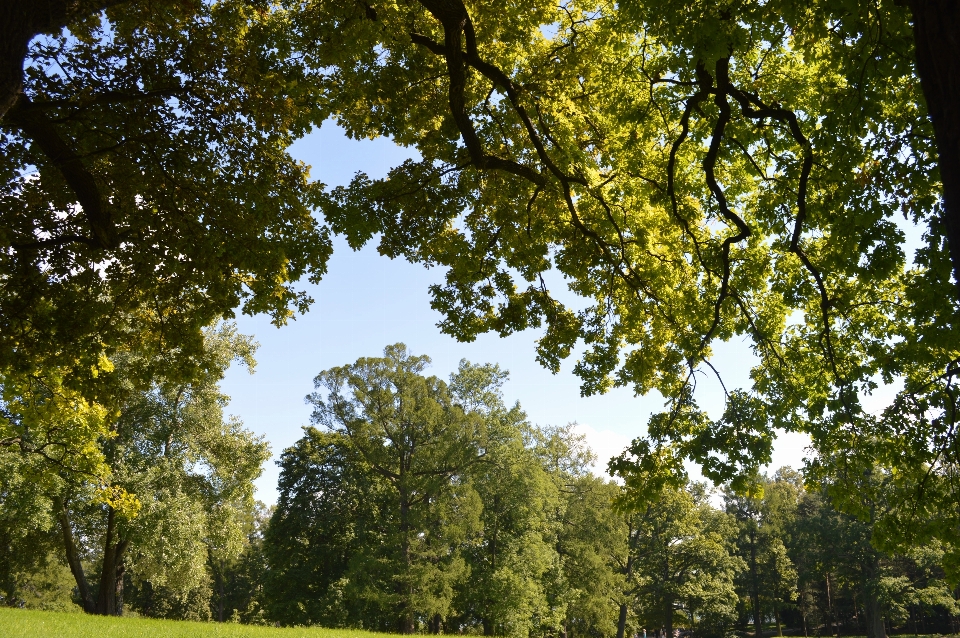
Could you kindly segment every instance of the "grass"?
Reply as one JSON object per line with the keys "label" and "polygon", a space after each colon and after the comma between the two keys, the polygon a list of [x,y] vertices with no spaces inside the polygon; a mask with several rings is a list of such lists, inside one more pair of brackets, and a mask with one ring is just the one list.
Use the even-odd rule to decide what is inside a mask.
{"label": "grass", "polygon": [[67,613],[0,608],[0,635],[4,638],[391,638],[392,634],[378,634],[363,631],[316,628],[282,628],[262,627],[224,623],[208,623],[158,620],[141,618],[124,618],[93,616],[77,613]]}

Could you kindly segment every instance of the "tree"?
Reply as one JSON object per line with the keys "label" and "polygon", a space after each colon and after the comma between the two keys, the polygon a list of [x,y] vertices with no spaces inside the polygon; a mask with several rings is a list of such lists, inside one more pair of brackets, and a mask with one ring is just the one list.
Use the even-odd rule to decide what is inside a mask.
{"label": "tree", "polygon": [[624,637],[633,620],[628,618],[632,580],[631,566],[626,565],[633,560],[630,544],[632,538],[628,518],[615,511],[614,502],[620,494],[620,487],[614,482],[590,475],[577,477],[565,492],[567,502],[562,520],[560,545],[566,579],[574,589],[567,611],[566,635]]}
{"label": "tree", "polygon": [[30,480],[43,475],[42,468],[34,467],[43,462],[38,456],[0,453],[0,604],[14,606],[24,603],[29,595],[27,591],[30,576],[49,566],[61,566],[54,558],[58,540],[55,534],[51,533],[55,520],[42,482]]}
{"label": "tree", "polygon": [[[382,358],[360,358],[355,364],[326,370],[315,378],[316,391],[307,398],[314,405],[313,421],[347,438],[352,449],[386,487],[390,498],[380,534],[381,547],[370,549],[363,568],[367,578],[392,580],[393,592],[380,591],[395,609],[399,628],[403,633],[414,633],[418,617],[437,623],[449,614],[455,586],[467,575],[466,564],[456,548],[470,537],[478,525],[479,501],[466,476],[472,466],[485,456],[488,422],[483,411],[471,406],[483,405],[484,397],[495,393],[504,376],[495,368],[481,368],[486,381],[478,384],[471,366],[464,364],[449,386],[437,377],[422,376],[430,357],[411,355],[402,343],[386,347]],[[458,376],[475,377],[460,383]],[[458,397],[457,389],[467,391]]]}
{"label": "tree", "polygon": [[[904,379],[904,394],[932,402],[947,416],[930,424],[915,445],[914,469],[953,459],[955,398],[944,398],[956,375],[958,293],[950,279],[957,206],[936,179],[950,173],[952,101],[932,97],[930,124],[913,58],[957,45],[954,39],[930,37],[932,14],[951,24],[955,10],[933,2],[913,3],[913,13],[901,3],[675,3],[518,4],[509,18],[498,8],[428,0],[408,6],[318,2],[314,21],[295,32],[305,42],[316,43],[316,68],[326,112],[354,136],[387,135],[421,154],[377,181],[359,173],[350,185],[330,191],[322,208],[331,226],[357,246],[378,237],[382,254],[445,266],[447,280],[433,287],[434,306],[446,315],[440,327],[460,339],[543,326],[537,357],[554,371],[581,339],[586,349],[575,367],[587,395],[618,385],[665,395],[669,407],[649,428],[653,447],[674,443],[674,451],[710,470],[723,463],[746,475],[767,461],[776,427],[809,433],[817,449],[860,448],[847,434],[869,427],[859,402],[881,382]],[[759,360],[749,392],[729,392],[727,415],[709,419],[696,406],[696,375],[716,373],[710,345],[740,335],[748,337]],[[923,244],[909,264],[897,215],[925,230]],[[927,71],[949,77],[955,56],[937,54],[919,69],[929,98]],[[559,276],[588,306],[575,311],[555,290]],[[889,422],[875,436],[892,457],[901,442]]]}
{"label": "tree", "polygon": [[[766,461],[775,426],[807,432],[828,453],[840,432],[864,427],[859,396],[898,376],[905,380],[904,398],[930,401],[947,415],[955,413],[957,294],[949,275],[960,267],[960,160],[955,92],[957,8],[938,0],[822,3],[619,3],[518,5],[515,17],[455,0],[426,0],[406,6],[328,2],[269,9],[240,3],[160,6],[160,18],[131,3],[69,2],[46,2],[3,17],[0,28],[11,36],[5,51],[7,212],[6,295],[0,297],[9,366],[55,360],[78,373],[89,368],[102,344],[112,344],[111,304],[156,301],[177,342],[197,344],[198,327],[248,297],[247,311],[270,311],[280,323],[291,305],[305,304],[286,283],[302,273],[320,276],[329,246],[303,203],[320,204],[331,225],[356,246],[379,234],[383,253],[448,267],[448,280],[433,291],[447,331],[462,339],[546,324],[538,357],[553,370],[581,338],[589,347],[577,367],[589,394],[616,384],[660,392],[671,402],[657,442],[698,438],[687,457],[705,465],[729,438],[751,439],[745,473]],[[277,148],[332,115],[355,136],[388,134],[422,156],[374,182],[361,174],[350,187],[322,195]],[[695,411],[695,376],[712,370],[711,343],[747,334],[761,359],[752,390],[771,407],[771,419],[748,418],[751,427],[699,418],[693,433],[672,416]],[[911,468],[957,462],[950,445],[955,418],[932,422]],[[893,216],[900,213],[928,231],[912,268]],[[555,268],[593,305],[580,312],[566,308],[548,286]],[[11,103],[31,35],[69,23],[72,36],[42,40],[28,51],[25,89]],[[897,433],[884,426],[878,439],[895,450]],[[239,201],[259,224],[228,214]],[[745,401],[735,397],[730,412],[744,416]]]}
{"label": "tree", "polygon": [[[469,586],[459,588],[455,606],[460,612],[453,622],[467,627],[476,626],[486,635],[526,636],[559,623],[548,599],[559,573],[559,558],[556,547],[559,522],[556,515],[562,499],[556,483],[538,455],[536,429],[526,422],[526,417],[518,405],[508,408],[498,399],[486,401],[488,426],[482,462],[475,464],[469,472],[470,485],[475,490],[482,508],[479,515],[479,526],[474,538],[464,546],[463,556],[470,571]],[[462,366],[457,376],[463,380],[465,371]]]}
{"label": "tree", "polygon": [[219,621],[237,621],[247,624],[266,624],[266,604],[264,587],[268,571],[264,547],[264,534],[268,527],[273,508],[268,508],[258,501],[257,508],[249,522],[246,532],[246,543],[240,556],[215,562],[211,556],[211,571],[214,582],[214,594],[211,600],[211,613]]}
{"label": "tree", "polygon": [[[253,482],[269,452],[266,443],[243,428],[237,420],[225,419],[222,411],[226,400],[217,387],[231,361],[238,358],[252,365],[253,344],[229,326],[204,331],[204,374],[191,380],[155,378],[148,387],[141,386],[138,371],[143,353],[133,350],[117,355],[117,379],[122,380],[111,404],[88,406],[87,412],[97,415],[95,434],[80,445],[98,473],[77,462],[74,448],[55,437],[37,451],[35,433],[77,435],[81,428],[65,428],[57,419],[64,411],[58,392],[37,393],[6,404],[30,444],[4,451],[3,458],[20,476],[20,481],[37,486],[14,499],[21,502],[31,493],[33,506],[12,508],[23,535],[35,530],[53,535],[74,578],[80,604],[86,613],[121,614],[125,579],[137,586],[143,614],[193,615],[193,611],[179,608],[188,594],[197,597],[202,618],[209,614],[208,556],[225,560],[242,550],[243,524],[253,506]],[[180,603],[152,605],[163,598],[180,598]],[[74,418],[86,418],[83,409]],[[95,445],[95,453],[84,449]]]}
{"label": "tree", "polygon": [[[268,619],[287,625],[349,626],[366,620],[362,601],[354,600],[346,589],[351,561],[366,548],[379,547],[386,487],[368,468],[350,445],[346,435],[309,427],[304,429],[304,436],[281,454],[278,502],[264,535],[264,554],[268,569],[264,584],[264,596]],[[389,613],[389,610],[375,609],[375,613]]]}
{"label": "tree", "polygon": [[[662,627],[667,636],[672,636],[675,625],[681,623],[705,636],[723,635],[735,619],[736,596],[733,579],[744,567],[743,562],[733,554],[730,542],[733,536],[731,518],[724,513],[713,509],[706,500],[706,493],[702,485],[693,484],[680,489],[667,487],[662,490],[658,499],[648,503],[636,512],[637,538],[633,545],[635,559],[633,567],[638,575],[636,598],[644,626]],[[631,507],[631,496],[628,490],[619,500],[622,506]]]}
{"label": "tree", "polygon": [[20,34],[3,40],[0,98],[0,245],[0,374],[27,373],[56,366],[85,381],[101,353],[111,354],[128,339],[123,318],[132,313],[155,326],[167,353],[196,354],[202,347],[201,328],[236,311],[269,314],[278,325],[310,303],[291,283],[304,275],[316,281],[324,272],[331,244],[312,214],[320,186],[308,183],[306,167],[290,158],[285,149],[312,124],[311,85],[283,41],[288,13],[247,2],[206,3],[52,0],[38,3],[13,2],[2,13],[0,32]]}
{"label": "tree", "polygon": [[[772,609],[777,626],[778,635],[782,635],[781,612],[784,601],[791,600],[796,584],[796,571],[788,555],[785,542],[789,542],[788,534],[799,495],[798,485],[787,480],[771,480],[765,476],[757,476],[750,491],[741,495],[729,490],[724,495],[726,510],[736,520],[738,528],[737,543],[739,554],[748,568],[742,574],[742,587],[751,603],[756,637],[762,637],[764,619]],[[790,473],[782,471],[783,477],[793,477]]]}

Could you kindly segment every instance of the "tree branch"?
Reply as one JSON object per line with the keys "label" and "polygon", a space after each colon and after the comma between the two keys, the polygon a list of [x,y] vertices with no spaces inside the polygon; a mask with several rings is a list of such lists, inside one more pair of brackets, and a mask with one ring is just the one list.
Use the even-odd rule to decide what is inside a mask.
{"label": "tree branch", "polygon": [[40,109],[30,109],[34,105],[25,94],[21,94],[17,102],[7,115],[7,119],[19,127],[22,132],[35,143],[48,159],[60,172],[69,186],[74,192],[92,231],[92,239],[96,247],[107,249],[116,248],[119,243],[118,234],[95,179],[76,152],[60,137],[54,125]]}

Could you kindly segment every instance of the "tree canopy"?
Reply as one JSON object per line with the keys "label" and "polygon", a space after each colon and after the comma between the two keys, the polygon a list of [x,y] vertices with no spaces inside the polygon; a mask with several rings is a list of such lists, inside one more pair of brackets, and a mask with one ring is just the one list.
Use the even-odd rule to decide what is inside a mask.
{"label": "tree canopy", "polygon": [[[309,5],[312,20],[296,24],[301,48],[310,49],[324,111],[355,137],[386,135],[420,153],[375,181],[363,174],[325,195],[322,209],[329,224],[355,246],[378,240],[381,253],[446,268],[446,280],[432,288],[433,306],[444,314],[440,327],[461,340],[541,326],[538,359],[551,370],[582,345],[575,370],[587,395],[618,385],[666,396],[668,408],[648,424],[648,439],[634,446],[636,459],[652,453],[696,461],[717,482],[746,475],[769,459],[776,428],[809,433],[824,459],[869,465],[878,459],[909,474],[914,487],[932,475],[945,504],[957,494],[951,466],[956,463],[958,302],[947,239],[953,220],[942,198],[936,139],[915,68],[916,17],[898,3],[585,3],[526,2],[504,7],[426,0],[404,5],[325,2]],[[718,373],[711,346],[732,339],[747,339],[757,358],[750,389],[727,388],[726,411],[710,419],[697,403],[697,378]],[[866,414],[862,399],[885,383],[904,387],[885,416]],[[582,299],[571,302],[564,286]]]}
{"label": "tree canopy", "polygon": [[[956,3],[936,1],[820,2],[521,2],[496,6],[445,0],[393,3],[347,1],[174,3],[49,0],[2,13],[0,64],[0,372],[4,385],[3,447],[25,442],[7,431],[69,413],[73,439],[91,442],[108,422],[96,403],[115,356],[144,334],[169,375],[201,375],[202,327],[237,310],[269,313],[278,325],[310,302],[291,282],[322,276],[330,250],[328,231],[344,234],[354,248],[376,240],[383,255],[444,267],[446,280],[431,289],[443,330],[460,339],[543,327],[537,357],[552,370],[583,345],[575,370],[589,395],[617,385],[664,395],[668,404],[614,466],[635,488],[634,501],[684,484],[682,461],[701,463],[706,477],[744,489],[757,467],[768,461],[777,428],[808,433],[817,452],[810,475],[829,483],[837,503],[874,523],[895,544],[913,532],[960,545],[954,506],[960,494],[956,377],[960,369],[960,132]],[[361,173],[347,186],[325,191],[286,152],[292,140],[331,117],[353,137],[388,136],[419,154],[376,181]],[[733,339],[748,339],[757,359],[750,388],[726,388],[726,411],[712,418],[698,405],[697,378],[718,372],[712,346]],[[868,414],[862,400],[884,384],[900,388],[884,413]],[[906,238],[922,232],[918,248]]]}
{"label": "tree canopy", "polygon": [[245,2],[69,3],[68,22],[56,23],[57,11],[43,12],[50,2],[10,9],[25,21],[36,11],[55,22],[23,51],[22,84],[0,124],[0,370],[26,372],[57,365],[81,377],[100,356],[132,337],[122,329],[131,314],[139,324],[155,324],[160,349],[190,355],[201,350],[200,328],[237,311],[269,314],[278,325],[308,306],[310,298],[291,283],[304,276],[316,281],[324,271],[331,243],[313,215],[320,186],[307,180],[307,167],[288,156],[287,147],[312,124],[311,88],[304,65],[295,64],[285,37],[287,14]]}
{"label": "tree canopy", "polygon": [[[310,209],[319,206],[331,228],[358,246],[378,236],[383,254],[446,267],[446,281],[432,290],[444,330],[461,339],[544,326],[538,357],[554,371],[580,342],[587,348],[575,368],[588,395],[619,384],[661,393],[671,402],[665,419],[651,427],[652,438],[687,442],[681,453],[710,467],[710,454],[733,436],[749,439],[749,454],[731,460],[718,476],[768,457],[772,425],[809,432],[824,449],[834,449],[838,420],[886,440],[898,438],[895,425],[866,426],[857,402],[878,381],[905,380],[904,400],[930,403],[936,412],[953,413],[958,298],[951,277],[950,250],[959,250],[951,149],[956,117],[949,105],[950,43],[933,37],[957,12],[935,2],[751,3],[516,3],[510,10],[441,0],[404,4],[309,2],[266,6],[236,1],[209,4],[53,3],[42,21],[35,7],[9,22],[24,34],[49,33],[24,46],[22,86],[3,117],[4,153],[3,356],[7,366],[33,366],[45,358],[85,371],[118,336],[115,317],[150,306],[142,319],[162,323],[165,343],[196,348],[198,327],[240,305],[248,312],[269,312],[278,323],[308,302],[289,282],[322,275],[330,244]],[[349,186],[324,193],[284,151],[291,141],[330,116],[355,137],[386,135],[420,154],[378,181],[359,174]],[[759,359],[752,390],[773,409],[761,415],[748,395],[730,393],[730,420],[704,420],[694,401],[697,374],[712,373],[712,343],[747,337]],[[933,419],[910,458],[915,467],[934,462],[953,420]],[[907,256],[899,215],[925,232],[920,249]],[[588,302],[582,310],[564,303],[563,284]]]}

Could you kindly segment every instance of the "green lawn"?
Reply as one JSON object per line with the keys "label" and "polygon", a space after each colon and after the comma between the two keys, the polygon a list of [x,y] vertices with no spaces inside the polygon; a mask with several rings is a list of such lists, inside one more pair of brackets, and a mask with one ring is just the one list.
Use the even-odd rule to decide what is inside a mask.
{"label": "green lawn", "polygon": [[13,609],[0,607],[0,635],[4,638],[389,638],[391,634],[377,634],[362,631],[314,628],[275,628],[230,624],[156,620],[139,618],[122,618],[91,616],[78,613],[63,613]]}

